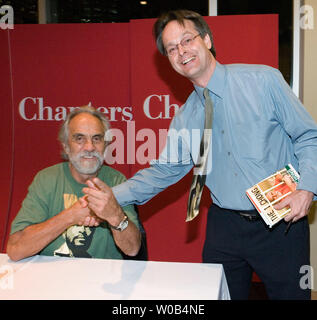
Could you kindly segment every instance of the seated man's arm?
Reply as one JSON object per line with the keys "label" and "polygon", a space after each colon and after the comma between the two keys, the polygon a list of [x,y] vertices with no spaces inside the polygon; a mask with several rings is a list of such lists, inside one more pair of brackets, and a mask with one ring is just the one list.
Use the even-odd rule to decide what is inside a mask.
{"label": "seated man's arm", "polygon": [[[117,227],[124,219],[126,215],[116,200],[110,187],[108,186],[98,178],[95,178],[91,181],[87,181],[88,188],[83,188],[83,192],[87,195],[87,204],[97,217],[108,222],[109,225]],[[112,228],[111,229],[114,240],[116,244],[124,254],[131,256],[135,256],[139,251],[141,244],[141,232],[133,222],[129,219],[127,228],[122,231],[116,230]]]}
{"label": "seated man's arm", "polygon": [[10,235],[7,246],[7,253],[10,258],[15,261],[37,254],[45,247],[60,235],[69,227],[76,224],[79,225],[87,225],[87,223],[91,226],[98,225],[99,220],[90,215],[90,210],[82,199],[81,199],[69,208],[64,210],[55,216],[41,223],[31,225]]}
{"label": "seated man's arm", "polygon": [[[131,220],[128,221],[128,226],[125,230],[121,231],[116,230],[112,228],[111,229],[115,243],[120,249],[123,253],[129,256],[136,256],[140,250],[142,237],[141,236],[141,232]],[[118,213],[117,217],[121,216],[122,218],[113,220],[114,226],[118,226],[119,224],[123,219],[125,215],[123,211],[120,206],[119,206],[121,213],[118,212]]]}

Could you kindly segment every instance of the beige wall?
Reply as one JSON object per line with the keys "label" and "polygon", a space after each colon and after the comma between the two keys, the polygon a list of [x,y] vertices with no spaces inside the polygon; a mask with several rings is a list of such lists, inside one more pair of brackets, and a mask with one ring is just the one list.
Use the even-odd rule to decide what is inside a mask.
{"label": "beige wall", "polygon": [[[303,67],[303,103],[317,123],[317,0],[305,0],[303,4],[310,5],[313,9],[314,13],[313,17],[314,21],[314,25],[313,29],[308,29],[302,30],[303,42],[303,52],[302,59]],[[317,202],[315,202],[311,209],[309,214],[311,243],[311,262],[314,272],[314,285],[313,290],[317,292]]]}

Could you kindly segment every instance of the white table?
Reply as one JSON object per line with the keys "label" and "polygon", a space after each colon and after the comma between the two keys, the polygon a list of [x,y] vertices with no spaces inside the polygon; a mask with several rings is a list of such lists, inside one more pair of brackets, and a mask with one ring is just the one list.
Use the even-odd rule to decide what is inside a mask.
{"label": "white table", "polygon": [[31,300],[37,299],[54,300],[72,299],[137,300],[229,300],[230,297],[222,265],[218,264],[184,263],[122,260],[71,258],[41,256],[37,255],[17,262],[11,261],[6,254],[0,254],[0,300],[9,299],[22,300],[26,299]]}

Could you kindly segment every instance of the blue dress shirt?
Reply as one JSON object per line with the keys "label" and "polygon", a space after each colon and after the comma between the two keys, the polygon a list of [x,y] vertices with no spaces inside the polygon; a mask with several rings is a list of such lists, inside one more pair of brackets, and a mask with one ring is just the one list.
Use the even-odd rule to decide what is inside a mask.
{"label": "blue dress shirt", "polygon": [[[287,84],[279,71],[269,66],[240,64],[224,65],[217,62],[215,70],[207,86],[214,105],[214,115],[211,146],[208,160],[206,185],[209,189],[214,203],[221,207],[238,210],[248,210],[255,209],[244,192],[251,186],[278,170],[290,162],[301,176],[297,189],[304,189],[317,194],[317,125]],[[200,142],[204,125],[204,105],[203,88],[196,86],[185,104],[174,117],[171,123],[165,148],[158,159],[151,161],[151,166],[138,172],[126,182],[113,188],[114,195],[122,207],[131,203],[143,204],[167,187],[177,182],[189,172],[197,161]]]}

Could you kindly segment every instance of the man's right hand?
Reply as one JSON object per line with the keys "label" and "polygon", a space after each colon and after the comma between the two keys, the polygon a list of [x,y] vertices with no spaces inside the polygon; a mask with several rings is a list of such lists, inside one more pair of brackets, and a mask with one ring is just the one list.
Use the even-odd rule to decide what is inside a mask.
{"label": "man's right hand", "polygon": [[74,226],[75,225],[94,227],[99,226],[99,224],[103,221],[95,215],[88,206],[88,203],[86,199],[86,196],[83,197],[79,198],[80,199],[76,202],[68,209],[67,208],[72,216]]}

